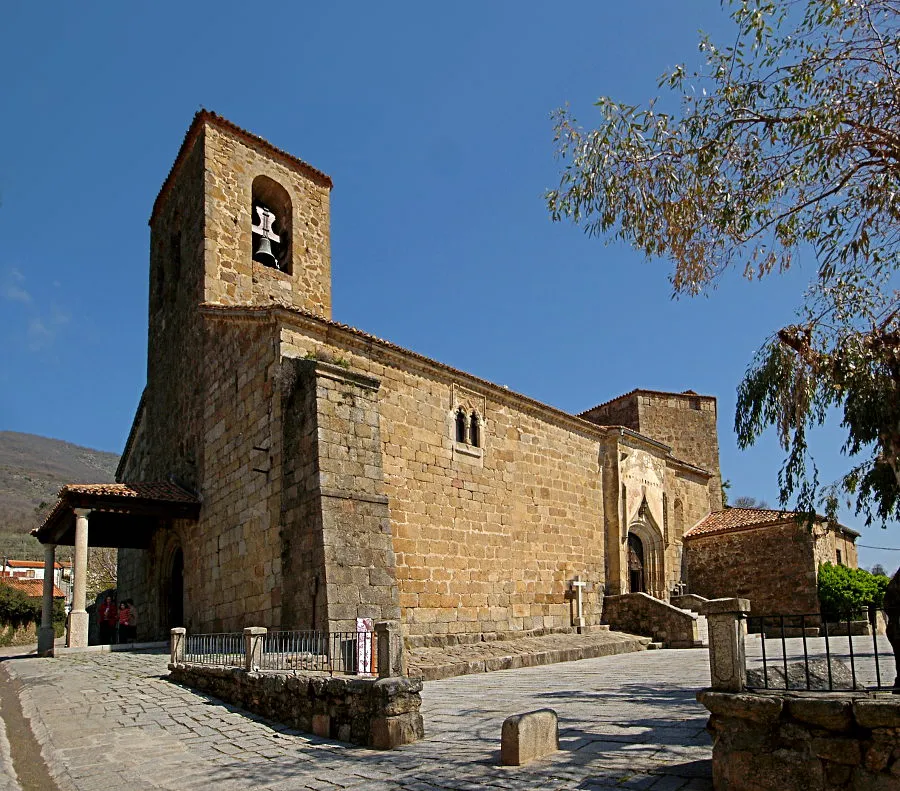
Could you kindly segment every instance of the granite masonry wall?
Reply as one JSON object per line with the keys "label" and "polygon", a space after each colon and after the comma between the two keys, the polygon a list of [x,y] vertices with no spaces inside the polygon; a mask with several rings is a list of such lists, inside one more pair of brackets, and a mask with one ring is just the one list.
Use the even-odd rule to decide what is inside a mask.
{"label": "granite masonry wall", "polygon": [[760,694],[707,691],[698,692],[698,700],[712,712],[707,728],[713,738],[713,779],[715,787],[732,791],[830,791],[840,789],[886,791],[900,789],[900,702],[889,697],[879,698],[851,694],[775,693]]}
{"label": "granite masonry wall", "polygon": [[218,668],[178,663],[169,666],[172,681],[207,693],[251,712],[304,732],[378,749],[389,749],[421,739],[424,735],[423,719],[420,713],[422,680],[404,678],[366,679],[349,677],[248,672],[235,668]]}
{"label": "granite masonry wall", "polygon": [[[685,542],[688,587],[690,592],[710,599],[736,597],[750,599],[753,615],[815,613],[819,611],[813,537],[805,526],[790,523],[747,530],[690,537]],[[748,562],[746,558],[770,558],[778,561],[768,563]]]}

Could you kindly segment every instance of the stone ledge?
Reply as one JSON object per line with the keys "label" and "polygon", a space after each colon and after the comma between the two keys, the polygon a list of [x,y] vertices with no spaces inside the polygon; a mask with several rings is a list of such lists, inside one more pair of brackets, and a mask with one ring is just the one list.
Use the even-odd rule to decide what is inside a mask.
{"label": "stone ledge", "polygon": [[524,638],[516,640],[482,642],[442,648],[418,649],[408,650],[407,663],[411,674],[422,677],[426,682],[463,675],[538,666],[645,650],[650,642],[649,638],[608,631],[601,631],[593,634],[583,635],[574,634]]}

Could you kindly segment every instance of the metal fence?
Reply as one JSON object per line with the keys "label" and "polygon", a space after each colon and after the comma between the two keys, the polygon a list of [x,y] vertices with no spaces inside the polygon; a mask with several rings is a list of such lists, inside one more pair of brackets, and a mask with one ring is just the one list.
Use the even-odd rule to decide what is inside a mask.
{"label": "metal fence", "polygon": [[812,691],[893,690],[896,671],[893,651],[884,633],[885,617],[883,611],[872,608],[849,613],[839,619],[830,619],[820,614],[749,616],[747,620],[748,636],[746,643],[748,680],[748,689],[786,689]]}
{"label": "metal fence", "polygon": [[[377,645],[375,632],[269,631],[249,639],[260,641],[258,654],[254,651],[253,664],[258,663],[258,670],[287,672],[294,671],[368,675],[377,672]],[[183,660],[188,663],[222,667],[248,667],[246,648],[247,637],[242,633],[187,635]]]}
{"label": "metal fence", "polygon": [[376,636],[373,632],[271,631],[262,637],[263,641],[260,669],[279,671],[313,671],[349,674],[370,674],[375,672],[377,659]]}
{"label": "metal fence", "polygon": [[226,667],[243,667],[245,663],[245,646],[243,633],[230,633],[198,634],[186,636],[184,657],[186,662],[190,663]]}

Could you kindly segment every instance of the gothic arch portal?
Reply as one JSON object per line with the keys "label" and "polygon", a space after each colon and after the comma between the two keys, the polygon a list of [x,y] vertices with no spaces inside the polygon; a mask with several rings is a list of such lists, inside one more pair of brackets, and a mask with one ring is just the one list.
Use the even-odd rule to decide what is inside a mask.
{"label": "gothic arch portal", "polygon": [[[664,560],[665,556],[665,547],[662,534],[647,510],[642,508],[638,518],[629,525],[626,547],[628,555],[628,592],[635,592],[633,582],[637,582],[637,576],[633,581],[630,567],[635,560],[632,556],[633,550],[642,564],[640,580],[643,586],[643,591],[657,598],[664,599],[666,593]],[[640,541],[640,551],[634,542]]]}

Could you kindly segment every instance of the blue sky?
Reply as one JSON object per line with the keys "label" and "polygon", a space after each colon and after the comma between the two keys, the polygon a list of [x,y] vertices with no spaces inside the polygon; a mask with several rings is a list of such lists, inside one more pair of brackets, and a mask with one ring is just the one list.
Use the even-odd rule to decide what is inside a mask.
{"label": "blue sky", "polygon": [[[567,101],[586,125],[599,94],[637,103],[657,95],[656,77],[679,62],[695,62],[699,28],[724,41],[733,36],[727,16],[712,0],[550,4],[493,0],[489,3],[185,3],[60,5],[14,4],[5,9],[0,61],[7,76],[0,101],[0,329],[0,429],[32,432],[106,450],[121,451],[145,380],[149,218],[152,203],[195,111],[205,106],[306,160],[332,177],[332,257],[335,318],[568,411],[578,412],[636,387],[681,391],[688,388],[718,397],[721,464],[733,496],[751,495],[776,505],[780,454],[772,436],[745,452],[737,450],[732,430],[735,389],[754,351],[777,325],[788,320],[808,274],[801,271],[753,285],[731,276],[709,298],[671,300],[666,262],[645,262],[628,248],[587,238],[570,224],[551,224],[541,195],[557,183],[550,112]],[[830,427],[817,439],[823,478],[835,477],[842,468],[839,431]],[[866,529],[860,544],[900,547],[897,530]],[[861,565],[897,566],[900,553],[860,549]]]}

